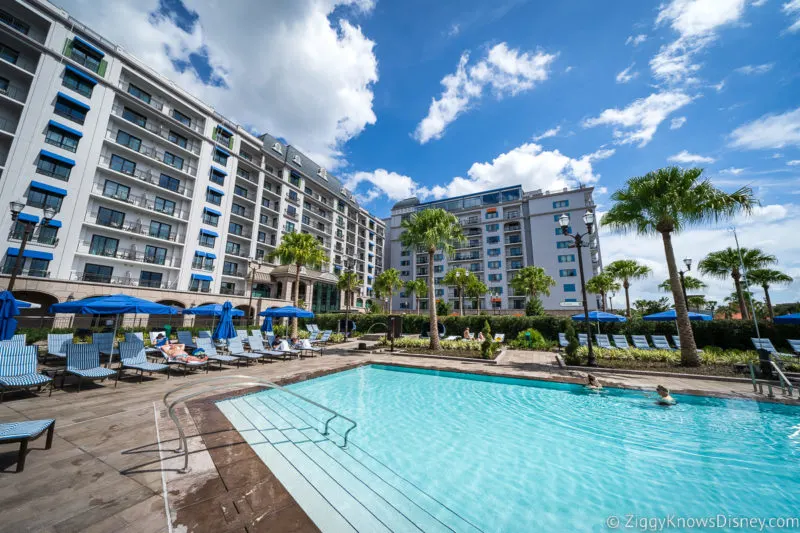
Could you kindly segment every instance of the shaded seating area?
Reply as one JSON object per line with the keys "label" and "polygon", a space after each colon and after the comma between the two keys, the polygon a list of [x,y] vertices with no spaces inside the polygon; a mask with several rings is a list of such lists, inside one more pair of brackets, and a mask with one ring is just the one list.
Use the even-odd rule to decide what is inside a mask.
{"label": "shaded seating area", "polygon": [[28,444],[42,436],[45,432],[47,433],[45,449],[50,449],[52,446],[55,424],[55,419],[43,419],[41,420],[28,420],[20,422],[12,422],[0,424],[0,444],[20,443],[20,447],[18,452],[16,465],[16,472],[22,472],[25,466],[28,449]]}

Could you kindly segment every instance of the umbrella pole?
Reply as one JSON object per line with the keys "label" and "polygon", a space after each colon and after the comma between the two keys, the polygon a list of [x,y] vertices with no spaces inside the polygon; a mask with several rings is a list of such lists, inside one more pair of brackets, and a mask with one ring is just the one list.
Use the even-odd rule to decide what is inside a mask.
{"label": "umbrella pole", "polygon": [[110,368],[113,361],[113,357],[114,345],[116,341],[116,334],[117,334],[119,314],[118,313],[115,317],[114,331],[112,338],[111,352],[109,356],[109,360],[106,367]]}

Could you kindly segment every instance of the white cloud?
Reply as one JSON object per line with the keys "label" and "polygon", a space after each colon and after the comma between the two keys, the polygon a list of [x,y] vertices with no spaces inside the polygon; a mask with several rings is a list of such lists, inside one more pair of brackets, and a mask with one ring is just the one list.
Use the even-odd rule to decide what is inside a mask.
{"label": "white cloud", "polygon": [[594,193],[600,195],[604,195],[608,193],[608,188],[604,186],[598,186],[600,187],[596,187]]}
{"label": "white cloud", "polygon": [[454,23],[450,28],[447,33],[448,37],[453,37],[457,36],[460,32],[460,26],[458,23]]}
{"label": "white cloud", "polygon": [[744,168],[731,167],[720,171],[720,174],[727,174],[735,176],[737,176],[745,172]]}
{"label": "white cloud", "polygon": [[786,15],[795,19],[793,24],[786,30],[790,32],[795,32],[800,31],[800,0],[791,0],[782,6],[782,10]]}
{"label": "white cloud", "polygon": [[613,108],[604,110],[598,117],[588,119],[583,122],[584,127],[594,127],[600,125],[610,125],[615,127],[613,133],[617,143],[622,144],[638,143],[639,148],[647,145],[652,139],[659,125],[671,114],[689,104],[693,99],[681,91],[667,91],[659,93],[654,93],[645,98],[639,99],[622,109]]}
{"label": "white cloud", "polygon": [[743,75],[759,75],[764,74],[772,70],[774,63],[764,63],[766,64],[752,65],[746,65],[742,67],[735,69],[735,73],[736,72]]}
{"label": "white cloud", "polygon": [[627,38],[624,45],[631,45],[635,47],[642,43],[647,39],[647,35],[643,34],[639,34],[635,36],[632,35]]}
{"label": "white cloud", "polygon": [[670,129],[673,130],[681,128],[686,122],[687,120],[688,119],[684,116],[680,116],[682,117],[677,117],[672,119],[670,123]]}
{"label": "white cloud", "polygon": [[731,145],[738,148],[755,149],[779,149],[792,146],[800,146],[800,108],[780,114],[767,114],[751,122],[738,127],[731,134]]}
{"label": "white cloud", "polygon": [[616,82],[619,83],[624,84],[636,78],[640,74],[637,72],[631,72],[636,63],[633,63],[616,75]]}
{"label": "white cloud", "polygon": [[791,161],[787,161],[787,165],[792,166],[800,166],[800,160],[789,160]]}
{"label": "white cloud", "polygon": [[533,141],[538,141],[543,139],[557,136],[561,130],[561,126],[557,126],[547,130],[541,134],[533,137]]}
{"label": "white cloud", "polygon": [[720,92],[725,88],[726,82],[724,79],[718,83],[710,86],[718,92]]}
{"label": "white cloud", "polygon": [[372,185],[366,194],[360,194],[359,198],[366,203],[384,194],[391,200],[401,200],[418,195],[425,196],[429,195],[429,191],[425,188],[418,185],[411,177],[388,171],[384,169],[377,169],[371,172],[357,172],[344,177],[344,186],[353,192],[363,181]]}
{"label": "white cloud", "polygon": [[538,83],[548,79],[551,65],[557,55],[543,52],[522,52],[517,49],[509,49],[506,43],[501,43],[492,47],[483,59],[468,67],[469,53],[462,54],[455,72],[444,77],[440,83],[445,87],[439,98],[432,100],[427,116],[419,123],[413,135],[422,144],[442,137],[448,125],[482,97],[485,89],[490,88],[495,97],[512,96],[531,89]]}
{"label": "white cloud", "polygon": [[[146,64],[231,118],[250,128],[284,137],[330,169],[342,162],[342,145],[375,122],[372,85],[379,79],[373,42],[346,17],[355,10],[370,11],[373,0],[301,0],[273,3],[269,9],[254,0],[233,2],[196,1],[189,5],[199,18],[187,31],[175,16],[151,15],[160,8],[157,0],[121,0],[113,2],[96,2],[81,0],[64,0],[58,3],[76,17],[123,46]],[[215,78],[222,86],[205,83],[192,68],[185,68],[193,54],[207,56]]]}
{"label": "white cloud", "polygon": [[684,150],[679,153],[669,157],[668,161],[687,164],[704,163],[714,163],[716,159],[709,157],[703,156],[696,154],[692,154],[687,151],[688,150]]}

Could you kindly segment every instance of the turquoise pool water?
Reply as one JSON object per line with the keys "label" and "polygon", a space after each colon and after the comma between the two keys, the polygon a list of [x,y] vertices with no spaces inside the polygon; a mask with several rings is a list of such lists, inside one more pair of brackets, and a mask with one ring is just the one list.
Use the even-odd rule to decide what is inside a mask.
{"label": "turquoise pool water", "polygon": [[[358,421],[347,448],[340,448],[341,437],[334,432],[327,438],[320,433],[325,413],[279,391],[267,391],[217,403],[222,410],[323,531],[456,531],[517,532],[608,531],[607,518],[616,515],[624,532],[628,514],[640,519],[676,517],[792,517],[800,514],[800,408],[759,402],[676,395],[679,404],[667,408],[656,405],[652,394],[616,389],[595,393],[572,385],[379,366],[368,366],[292,385],[290,389]],[[332,428],[341,434],[348,425],[335,421]]]}

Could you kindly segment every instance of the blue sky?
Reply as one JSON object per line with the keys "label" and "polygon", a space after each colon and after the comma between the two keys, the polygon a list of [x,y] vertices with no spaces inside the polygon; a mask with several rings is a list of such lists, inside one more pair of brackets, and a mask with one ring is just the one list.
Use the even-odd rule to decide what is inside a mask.
{"label": "blue sky", "polygon": [[[667,165],[702,166],[717,185],[729,189],[752,185],[763,205],[753,218],[736,220],[744,246],[761,246],[780,257],[779,268],[800,277],[800,246],[790,229],[800,227],[800,0],[671,0],[662,3],[630,0],[549,2],[529,0],[484,1],[286,0],[217,3],[209,0],[123,0],[100,6],[89,0],[65,0],[62,7],[254,132],[266,131],[287,139],[344,179],[372,212],[385,216],[394,202],[411,194],[428,199],[518,183],[529,189],[552,189],[584,183],[596,185],[600,213],[609,206],[608,196],[628,178]],[[634,255],[654,268],[654,278],[640,285],[641,297],[659,297],[656,286],[665,275],[660,242],[603,233],[604,261]],[[696,228],[679,237],[676,251],[699,260],[706,252],[733,244],[731,234],[723,228]],[[775,301],[797,300],[796,284],[775,290]],[[711,282],[710,294],[721,300],[731,289],[729,281]]]}

